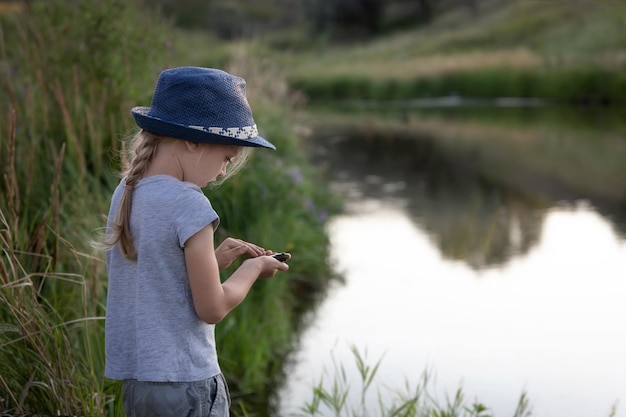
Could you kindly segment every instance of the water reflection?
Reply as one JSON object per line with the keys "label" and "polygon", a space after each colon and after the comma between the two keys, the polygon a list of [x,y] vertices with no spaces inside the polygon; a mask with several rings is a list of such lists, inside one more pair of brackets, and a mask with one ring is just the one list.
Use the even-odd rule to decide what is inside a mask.
{"label": "water reflection", "polygon": [[525,254],[538,244],[546,209],[552,207],[576,207],[585,201],[604,214],[620,234],[625,235],[623,201],[619,199],[611,201],[580,193],[565,197],[566,192],[556,184],[536,183],[537,194],[533,193],[534,188],[516,188],[499,183],[499,178],[488,177],[474,165],[470,154],[448,154],[429,137],[407,137],[396,134],[391,142],[388,137],[371,134],[367,141],[360,135],[330,137],[331,145],[316,147],[316,158],[330,170],[340,193],[353,199],[372,198],[388,201],[395,201],[404,206],[410,218],[428,233],[434,245],[449,259],[462,260],[475,269],[504,264],[511,259]]}
{"label": "water reflection", "polygon": [[366,349],[373,362],[385,355],[379,372],[380,389],[385,393],[403,390],[405,378],[414,383],[430,368],[436,377],[436,392],[443,400],[461,385],[470,403],[475,400],[488,405],[496,417],[512,415],[520,394],[527,390],[535,416],[574,417],[609,416],[615,403],[620,416],[626,406],[626,332],[626,186],[626,138],[623,134],[592,132],[582,138],[565,129],[538,134],[525,128],[497,130],[462,123],[422,120],[418,127],[407,114],[398,119],[403,128],[369,120],[355,124],[325,124],[312,141],[316,160],[328,170],[334,185],[347,200],[345,213],[331,220],[329,230],[337,271],[345,276],[345,284],[332,289],[302,336],[296,363],[280,395],[282,415],[289,415],[311,397],[311,387],[321,379],[323,369],[332,370],[334,360],[345,365],[358,385],[349,344]]}
{"label": "water reflection", "polygon": [[[489,406],[496,417],[512,415],[520,394],[527,390],[535,416],[575,417],[608,416],[613,405],[625,399],[623,389],[626,385],[626,338],[624,332],[626,325],[626,245],[617,239],[606,222],[594,212],[584,208],[545,211],[540,242],[533,250],[502,267],[474,271],[463,263],[444,259],[423,230],[419,229],[404,208],[390,201],[367,198],[353,202],[346,214],[333,219],[329,227],[337,269],[345,274],[346,285],[335,288],[318,310],[312,325],[303,335],[297,360],[283,393],[282,415],[288,415],[311,398],[311,386],[321,378],[323,369],[332,370],[333,359],[345,365],[356,387],[359,380],[349,348],[349,343],[366,350],[373,362],[384,355],[375,389],[380,390],[383,400],[391,400],[393,391],[403,391],[405,378],[415,384],[424,370],[431,369],[437,379],[432,393],[443,401],[461,385],[470,402],[479,401]],[[379,399],[372,396],[373,408]]]}

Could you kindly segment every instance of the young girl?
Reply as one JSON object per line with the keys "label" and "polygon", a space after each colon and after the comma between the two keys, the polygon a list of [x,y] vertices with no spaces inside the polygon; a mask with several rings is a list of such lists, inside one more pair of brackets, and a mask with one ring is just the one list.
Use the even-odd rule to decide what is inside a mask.
{"label": "young girl", "polygon": [[[273,252],[246,241],[228,238],[215,249],[214,234],[220,218],[200,189],[240,167],[251,147],[275,148],[273,144],[259,136],[246,97],[244,80],[219,70],[193,67],[183,67],[163,71],[159,76],[150,107],[134,107],[132,112],[140,131],[134,138],[131,155],[124,177],[113,194],[107,227],[107,265],[109,278],[106,318],[106,377],[123,381],[123,403],[129,417],[152,416],[229,416],[230,397],[218,363],[213,327],[244,299],[254,282],[288,269],[288,265],[274,258]],[[219,269],[227,268],[238,256],[248,257],[226,281],[220,282]]]}

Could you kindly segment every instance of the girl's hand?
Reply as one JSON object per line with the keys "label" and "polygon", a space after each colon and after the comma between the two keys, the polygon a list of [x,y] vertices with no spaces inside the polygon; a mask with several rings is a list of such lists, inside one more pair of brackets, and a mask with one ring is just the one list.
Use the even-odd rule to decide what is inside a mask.
{"label": "girl's hand", "polygon": [[218,262],[219,269],[224,269],[229,267],[237,257],[246,254],[251,257],[256,257],[264,255],[268,255],[272,253],[254,244],[242,240],[228,237],[217,248],[215,251],[215,255]]}
{"label": "girl's hand", "polygon": [[260,256],[256,258],[246,260],[245,263],[253,263],[260,270],[258,278],[261,279],[270,278],[274,276],[279,271],[286,271],[289,269],[289,265],[285,263],[278,260],[270,255]]}

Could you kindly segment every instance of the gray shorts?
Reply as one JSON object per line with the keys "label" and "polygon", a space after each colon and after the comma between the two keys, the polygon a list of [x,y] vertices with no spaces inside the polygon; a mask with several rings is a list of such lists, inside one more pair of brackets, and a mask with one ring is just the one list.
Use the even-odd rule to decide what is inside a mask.
{"label": "gray shorts", "polygon": [[128,417],[229,417],[230,396],[226,382],[222,374],[220,374],[205,380],[193,382],[151,382],[132,380],[125,380],[123,384],[123,403]]}

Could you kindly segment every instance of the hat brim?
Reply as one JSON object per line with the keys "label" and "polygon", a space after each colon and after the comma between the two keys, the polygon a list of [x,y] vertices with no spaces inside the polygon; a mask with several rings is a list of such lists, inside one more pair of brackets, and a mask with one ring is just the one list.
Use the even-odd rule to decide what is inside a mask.
{"label": "hat brim", "polygon": [[220,135],[203,130],[171,122],[150,116],[150,107],[133,107],[132,112],[133,116],[137,125],[147,131],[159,135],[201,143],[206,143],[253,147],[262,147],[274,150],[276,149],[275,145],[260,136],[251,138],[241,139]]}

